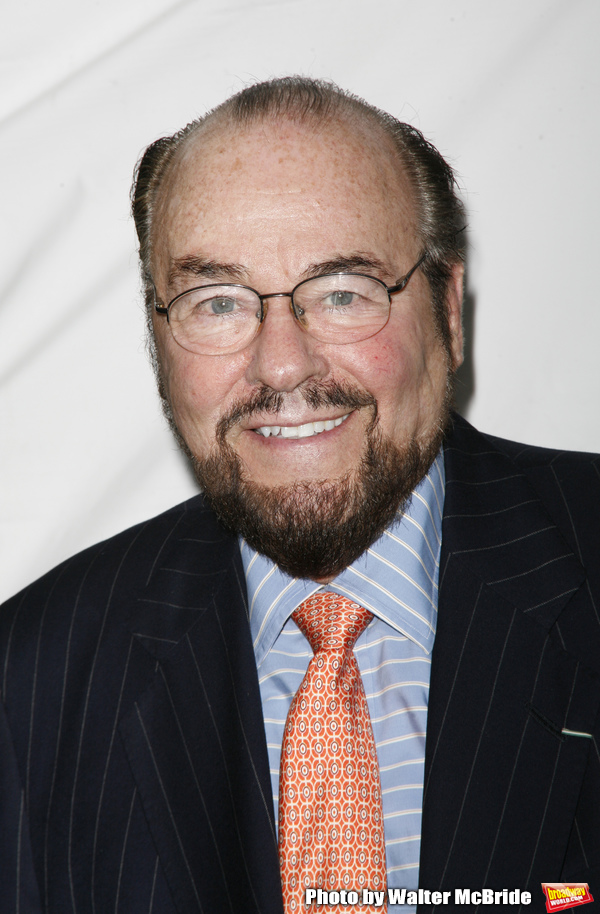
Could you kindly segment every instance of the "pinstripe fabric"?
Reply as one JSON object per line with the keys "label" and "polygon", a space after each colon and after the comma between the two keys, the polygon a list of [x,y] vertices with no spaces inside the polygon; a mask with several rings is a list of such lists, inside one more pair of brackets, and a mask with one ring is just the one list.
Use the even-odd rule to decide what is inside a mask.
{"label": "pinstripe fabric", "polygon": [[[437,613],[439,561],[444,490],[444,459],[440,453],[425,479],[419,484],[404,515],[360,558],[323,589],[310,580],[292,579],[242,541],[241,550],[248,586],[251,631],[258,668],[277,822],[279,763],[282,736],[289,705],[304,676],[313,651],[289,615],[309,595],[321,589],[333,590],[358,602],[376,615],[354,648],[366,691],[379,759],[384,810],[388,885],[417,888],[420,844],[422,793],[431,651],[433,647]],[[415,910],[393,905],[389,912]]]}
{"label": "pinstripe fabric", "polygon": [[[600,504],[597,458],[532,449],[481,436],[463,422],[446,451],[446,495],[441,566],[439,624],[433,656],[427,746],[421,868],[422,884],[444,888],[512,885],[531,888],[534,899],[548,873],[562,873],[561,878],[600,878],[599,799],[590,784],[598,785],[597,722],[599,702],[600,628],[596,604],[599,587],[600,526],[589,507]],[[570,550],[582,528],[587,528],[588,553],[579,552],[586,571]],[[595,734],[592,740],[564,735],[564,728]],[[561,476],[572,490],[567,497],[559,491]],[[577,520],[567,512],[577,503]],[[512,868],[508,875],[505,861],[512,856]]]}
{"label": "pinstripe fabric", "polygon": [[[4,914],[176,914],[219,911],[242,914],[282,914],[269,767],[257,670],[248,621],[244,575],[237,541],[225,535],[200,497],[69,560],[0,609],[0,911]],[[539,910],[540,881],[582,880],[600,886],[600,759],[598,754],[600,691],[600,479],[598,457],[532,449],[482,436],[459,419],[445,452],[446,476],[438,624],[432,657],[419,882],[427,888],[515,886],[532,890],[531,911]]]}
{"label": "pinstripe fabric", "polygon": [[[121,913],[126,914],[215,911],[281,914],[277,857],[258,685],[246,618],[245,593],[237,543],[224,535],[199,499],[82,554],[24,592],[0,614],[0,678],[6,715],[0,713],[0,911]],[[225,728],[214,711],[228,719]]]}

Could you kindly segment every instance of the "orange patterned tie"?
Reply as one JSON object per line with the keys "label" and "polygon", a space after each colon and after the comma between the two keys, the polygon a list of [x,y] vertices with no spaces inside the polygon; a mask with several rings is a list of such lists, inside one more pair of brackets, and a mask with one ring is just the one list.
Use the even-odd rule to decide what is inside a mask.
{"label": "orange patterned tie", "polygon": [[[291,616],[311,644],[314,654],[302,683],[291,704],[286,721],[281,754],[279,796],[279,849],[285,913],[290,914],[305,912],[306,890],[312,888],[335,893],[332,900],[339,903],[318,905],[318,912],[366,912],[361,903],[364,889],[386,891],[385,850],[379,769],[371,722],[361,677],[353,650],[354,644],[373,616],[364,607],[334,593],[321,592],[305,600]],[[347,905],[356,898],[347,892],[355,892],[359,903]],[[377,911],[385,912],[388,907],[384,903]]]}

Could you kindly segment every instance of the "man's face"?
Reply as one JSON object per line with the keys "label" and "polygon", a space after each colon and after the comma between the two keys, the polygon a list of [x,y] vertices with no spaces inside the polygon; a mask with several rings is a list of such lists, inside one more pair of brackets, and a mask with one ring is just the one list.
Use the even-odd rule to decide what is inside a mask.
{"label": "man's face", "polygon": [[[402,295],[394,296],[389,323],[376,336],[358,343],[339,345],[320,343],[306,334],[291,313],[288,297],[269,299],[268,313],[258,336],[240,352],[213,357],[189,353],[175,342],[164,317],[154,319],[163,386],[179,431],[199,465],[201,482],[211,489],[201,470],[204,461],[234,460],[241,480],[263,493],[295,491],[293,502],[302,516],[302,498],[317,498],[358,480],[363,472],[369,442],[404,452],[413,445],[439,444],[439,422],[444,411],[449,367],[460,364],[462,348],[460,323],[461,273],[458,267],[448,295],[451,353],[446,352],[435,326],[428,283],[419,269]],[[317,273],[349,269],[374,275],[389,285],[407,272],[420,257],[411,189],[380,136],[359,125],[333,124],[317,130],[285,122],[234,129],[225,127],[194,139],[185,149],[161,193],[154,221],[154,274],[159,296],[166,302],[184,290],[209,282],[242,282],[261,293],[288,292],[301,280]],[[266,436],[257,430],[265,427],[292,430]]]}

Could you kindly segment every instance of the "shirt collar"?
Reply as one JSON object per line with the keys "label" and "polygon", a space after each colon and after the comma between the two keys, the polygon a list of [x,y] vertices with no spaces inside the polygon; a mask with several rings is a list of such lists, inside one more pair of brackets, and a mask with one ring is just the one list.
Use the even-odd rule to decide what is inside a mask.
{"label": "shirt collar", "polygon": [[329,584],[322,586],[309,579],[292,578],[269,559],[254,550],[241,538],[240,545],[248,589],[250,625],[258,667],[270,650],[289,616],[304,599],[321,589],[335,591],[360,603],[385,622],[430,653],[434,642],[437,614],[438,578],[445,482],[443,454],[441,450],[425,477],[414,490],[408,504],[378,540]]}

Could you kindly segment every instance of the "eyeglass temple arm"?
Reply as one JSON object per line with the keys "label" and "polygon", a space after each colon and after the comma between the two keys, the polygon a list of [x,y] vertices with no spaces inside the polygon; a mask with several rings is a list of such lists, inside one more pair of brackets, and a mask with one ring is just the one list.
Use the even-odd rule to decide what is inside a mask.
{"label": "eyeglass temple arm", "polygon": [[152,286],[153,294],[153,299],[154,309],[156,313],[165,314],[167,317],[167,321],[169,321],[169,310],[166,306],[157,304],[159,300],[158,297],[156,287],[153,281],[150,280]]}
{"label": "eyeglass temple arm", "polygon": [[387,288],[388,293],[391,294],[403,291],[412,276],[425,260],[428,256],[428,252],[425,252],[415,265],[410,269],[408,273],[395,284]]}

